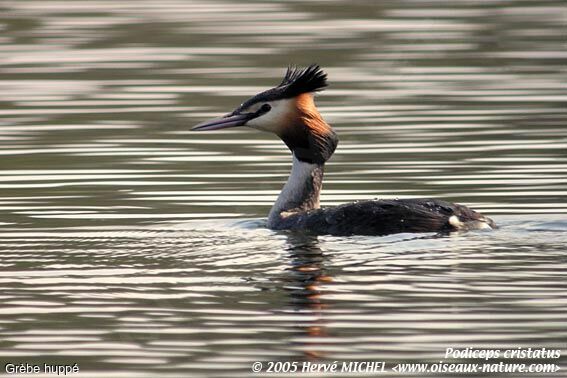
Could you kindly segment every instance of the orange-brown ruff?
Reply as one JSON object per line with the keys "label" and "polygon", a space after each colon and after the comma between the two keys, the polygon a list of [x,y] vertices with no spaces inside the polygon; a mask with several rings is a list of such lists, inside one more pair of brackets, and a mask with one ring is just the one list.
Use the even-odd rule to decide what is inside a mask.
{"label": "orange-brown ruff", "polygon": [[296,106],[299,112],[299,118],[304,125],[309,128],[310,132],[319,137],[323,138],[328,136],[332,131],[331,126],[325,122],[322,116],[316,107],[314,101],[314,96],[308,93],[304,93],[299,95],[295,98]]}
{"label": "orange-brown ruff", "polygon": [[269,228],[283,230],[299,230],[319,234],[348,235],[358,234],[371,235],[382,235],[405,232],[442,232],[460,230],[497,228],[493,221],[468,207],[434,199],[373,200],[361,201],[328,208],[319,208],[319,200],[325,165],[337,148],[338,138],[330,125],[325,122],[314,103],[314,92],[322,90],[327,86],[326,75],[316,64],[303,69],[289,68],[283,80],[278,86],[253,96],[231,113],[223,117],[197,125],[193,130],[216,130],[224,128],[246,126],[273,133],[280,137],[292,152],[293,162],[291,173],[269,214],[267,224]]}
{"label": "orange-brown ruff", "polygon": [[331,156],[335,149],[338,142],[336,135],[330,125],[326,123],[314,103],[314,98],[312,93],[302,93],[286,103],[288,110],[282,119],[279,125],[273,129],[273,132],[280,137],[293,152],[295,157],[303,161],[323,164]]}

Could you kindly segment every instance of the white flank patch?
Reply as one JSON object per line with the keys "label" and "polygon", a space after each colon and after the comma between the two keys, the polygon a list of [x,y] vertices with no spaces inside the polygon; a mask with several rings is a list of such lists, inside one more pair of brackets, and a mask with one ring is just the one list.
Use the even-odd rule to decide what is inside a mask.
{"label": "white flank patch", "polygon": [[456,215],[454,215],[450,217],[448,221],[450,225],[458,229],[462,228],[464,224],[462,223]]}
{"label": "white flank patch", "polygon": [[469,221],[465,223],[460,221],[460,220],[455,214],[448,219],[448,223],[456,229],[476,230],[489,229],[493,229],[486,221],[482,219]]}

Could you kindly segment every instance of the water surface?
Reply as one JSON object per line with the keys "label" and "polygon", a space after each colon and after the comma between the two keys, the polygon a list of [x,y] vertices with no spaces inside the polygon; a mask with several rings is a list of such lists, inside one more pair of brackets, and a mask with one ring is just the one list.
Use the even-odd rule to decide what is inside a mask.
{"label": "water surface", "polygon": [[[338,361],[437,362],[447,347],[543,347],[567,349],[567,301],[565,277],[567,270],[567,84],[565,32],[566,6],[560,1],[348,1],[241,2],[227,1],[69,1],[33,0],[0,2],[0,362],[77,364],[87,376],[249,376],[252,361]],[[367,198],[436,197],[467,204],[494,218],[502,228],[494,232],[457,233],[447,236],[402,234],[384,237],[312,237],[298,233],[277,233],[264,229],[264,219],[290,170],[290,155],[279,139],[251,130],[230,130],[214,133],[190,133],[193,124],[231,110],[254,93],[279,83],[287,64],[303,65],[319,62],[329,74],[331,87],[316,98],[321,111],[340,136],[340,146],[327,167],[322,202],[326,206]]]}

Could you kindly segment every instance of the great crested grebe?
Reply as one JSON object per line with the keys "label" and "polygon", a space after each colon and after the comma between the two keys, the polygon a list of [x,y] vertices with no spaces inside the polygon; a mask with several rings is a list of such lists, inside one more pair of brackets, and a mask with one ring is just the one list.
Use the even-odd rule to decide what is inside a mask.
{"label": "great crested grebe", "polygon": [[312,65],[304,69],[288,68],[283,81],[277,86],[251,97],[232,112],[222,117],[199,124],[192,129],[196,131],[214,130],[242,126],[246,126],[277,134],[292,152],[293,162],[291,173],[269,214],[267,226],[275,230],[302,230],[318,234],[347,235],[383,235],[406,232],[435,232],[490,228],[497,228],[492,220],[464,206],[434,199],[407,199],[359,201],[329,208],[320,208],[319,201],[325,163],[329,160],[338,144],[338,138],[330,125],[325,122],[314,103],[314,93],[327,87],[327,76],[318,65]]}

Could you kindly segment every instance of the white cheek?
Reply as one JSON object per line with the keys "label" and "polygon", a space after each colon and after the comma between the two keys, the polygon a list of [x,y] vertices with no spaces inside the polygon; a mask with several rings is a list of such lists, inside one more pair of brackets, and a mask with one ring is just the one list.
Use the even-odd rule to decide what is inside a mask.
{"label": "white cheek", "polygon": [[281,100],[271,103],[272,109],[267,113],[257,118],[250,120],[246,125],[260,130],[277,133],[278,130],[287,125],[293,113],[293,104],[290,98],[285,100]]}

